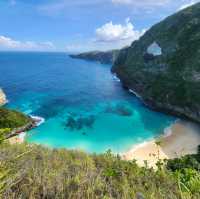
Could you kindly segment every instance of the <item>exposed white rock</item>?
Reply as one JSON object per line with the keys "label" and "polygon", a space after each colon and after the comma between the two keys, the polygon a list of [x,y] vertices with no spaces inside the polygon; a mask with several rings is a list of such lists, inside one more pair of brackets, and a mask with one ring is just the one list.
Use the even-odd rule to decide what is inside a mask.
{"label": "exposed white rock", "polygon": [[7,101],[6,98],[6,96],[2,89],[0,87],[0,106],[4,105]]}
{"label": "exposed white rock", "polygon": [[158,42],[153,42],[147,49],[147,53],[150,54],[155,55],[153,56],[157,56],[162,55],[162,51],[161,47],[156,43]]}

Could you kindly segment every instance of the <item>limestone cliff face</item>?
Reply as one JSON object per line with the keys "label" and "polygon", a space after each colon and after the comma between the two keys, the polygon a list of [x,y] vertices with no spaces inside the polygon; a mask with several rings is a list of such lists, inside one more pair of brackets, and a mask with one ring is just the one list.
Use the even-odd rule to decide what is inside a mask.
{"label": "limestone cliff face", "polygon": [[6,96],[2,89],[0,87],[0,106],[1,106],[5,104],[7,100],[6,101]]}
{"label": "limestone cliff face", "polygon": [[167,18],[161,22],[155,25],[150,29],[137,41],[133,42],[131,46],[121,50],[113,66],[112,70],[121,80],[124,85],[138,93],[143,99],[146,104],[158,110],[167,112],[186,117],[196,121],[200,123],[200,2],[198,4],[183,10]]}

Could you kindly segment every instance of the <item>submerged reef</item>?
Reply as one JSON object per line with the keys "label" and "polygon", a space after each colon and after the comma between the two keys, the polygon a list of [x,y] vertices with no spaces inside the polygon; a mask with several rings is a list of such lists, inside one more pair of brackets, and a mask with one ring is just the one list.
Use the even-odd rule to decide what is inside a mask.
{"label": "submerged reef", "polygon": [[70,114],[68,117],[67,121],[65,126],[71,130],[82,130],[84,128],[92,128],[95,121],[95,117],[94,115],[84,116],[78,116],[77,118],[75,114]]}

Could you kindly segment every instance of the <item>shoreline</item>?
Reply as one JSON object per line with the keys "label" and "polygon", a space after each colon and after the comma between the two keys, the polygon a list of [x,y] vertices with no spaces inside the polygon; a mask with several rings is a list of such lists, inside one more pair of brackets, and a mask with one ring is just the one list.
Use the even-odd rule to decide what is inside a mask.
{"label": "shoreline", "polygon": [[[122,159],[128,161],[135,160],[139,166],[145,166],[145,162],[150,167],[156,168],[156,164],[158,160],[172,159],[181,157],[188,154],[193,154],[197,153],[197,148],[200,144],[200,126],[194,123],[187,121],[179,120],[179,118],[176,122],[165,128],[164,133],[160,137],[148,140],[141,143],[135,145],[126,152],[120,154]],[[8,139],[10,144],[21,144],[25,142],[26,132],[19,133],[21,134],[15,136]],[[41,125],[45,121],[41,117],[38,121],[37,126]],[[160,145],[156,145],[156,141],[158,141]],[[35,119],[39,119],[39,117],[35,117]]]}
{"label": "shoreline", "polygon": [[[172,159],[181,157],[188,154],[193,154],[197,153],[197,148],[200,144],[200,126],[190,122],[181,120],[177,120],[176,122],[169,127],[167,127],[164,133],[157,139],[155,138],[149,141],[144,142],[137,145],[134,145],[130,150],[126,152],[121,155],[122,159],[129,161],[135,159],[140,166],[144,166],[145,165],[145,161],[147,161],[148,165],[148,166],[156,168],[155,167],[158,160]],[[155,143],[159,141],[158,145]]]}
{"label": "shoreline", "polygon": [[[27,132],[28,131],[23,132],[23,131],[18,134],[9,138],[8,139],[9,143],[12,144],[20,144],[24,143]],[[44,123],[45,121],[45,119],[41,117],[37,116],[34,116],[30,115],[30,116],[35,122],[35,127],[37,127]]]}

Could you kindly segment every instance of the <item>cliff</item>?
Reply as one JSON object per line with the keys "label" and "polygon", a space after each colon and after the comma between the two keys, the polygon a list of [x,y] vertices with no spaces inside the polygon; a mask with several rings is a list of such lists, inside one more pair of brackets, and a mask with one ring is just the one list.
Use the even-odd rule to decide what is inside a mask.
{"label": "cliff", "polygon": [[5,104],[7,100],[6,101],[6,96],[2,89],[0,87],[0,106],[1,106]]}
{"label": "cliff", "polygon": [[[6,108],[2,107],[0,107],[0,142],[4,139],[15,135],[23,131],[24,131],[28,130],[32,128],[36,125],[36,121],[35,121],[31,118],[25,115],[24,114],[14,110],[10,110]],[[0,89],[0,106],[4,105],[7,102],[6,97],[6,96],[2,89]]]}
{"label": "cliff", "polygon": [[112,68],[112,72],[117,74],[117,75],[125,86],[133,90],[139,94],[147,105],[157,110],[188,118],[195,121],[200,122],[200,3],[197,4],[181,11],[167,18],[161,22],[155,25],[150,29],[137,41],[133,42],[131,46],[121,50]]}
{"label": "cliff", "polygon": [[10,110],[2,107],[0,107],[0,129],[9,128],[9,129],[13,129],[20,128],[27,125],[28,124],[33,122],[33,120],[29,117],[25,115],[24,114],[14,110]]}
{"label": "cliff", "polygon": [[75,58],[83,59],[93,61],[98,61],[103,64],[113,64],[117,57],[119,52],[119,50],[111,50],[109,51],[104,52],[98,51],[93,51],[79,54],[75,55],[70,55],[70,57]]}

